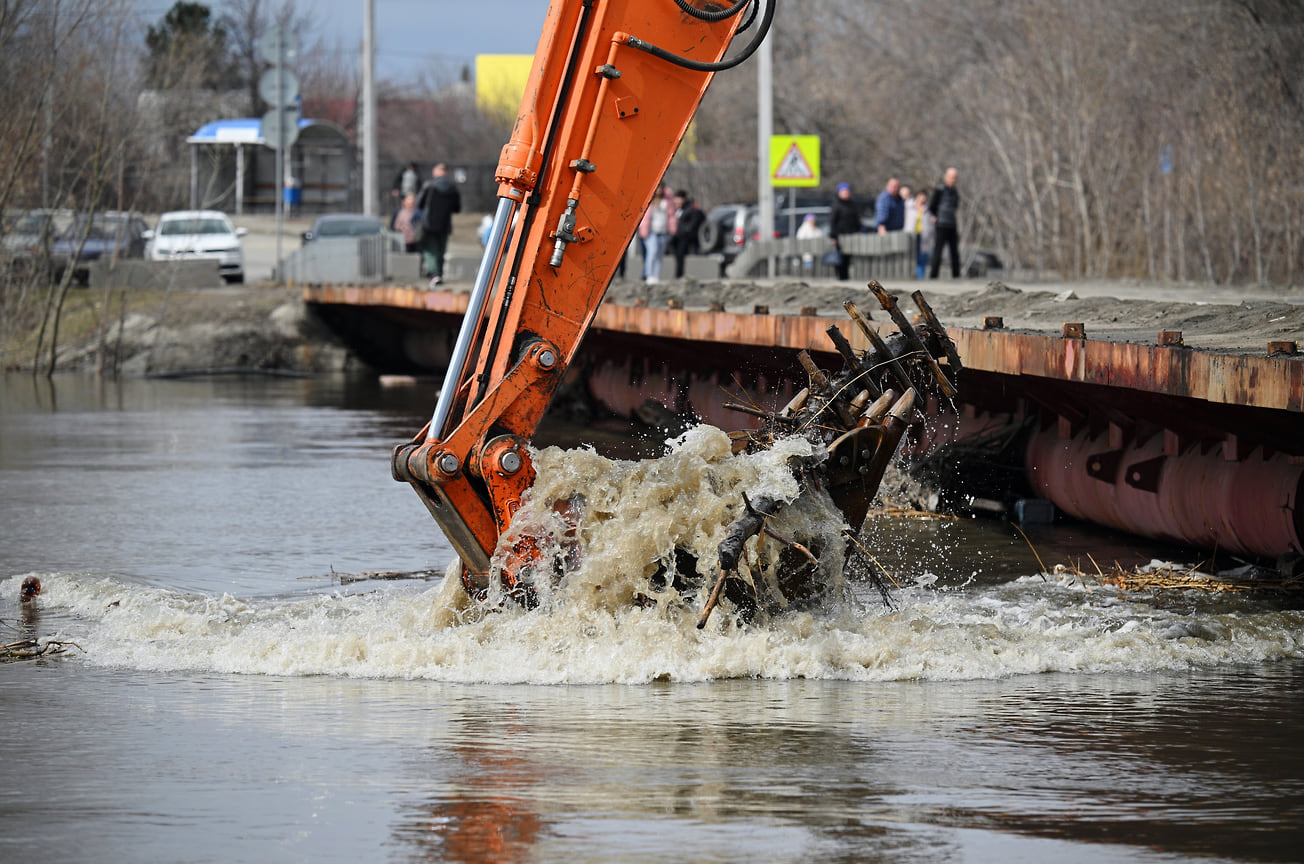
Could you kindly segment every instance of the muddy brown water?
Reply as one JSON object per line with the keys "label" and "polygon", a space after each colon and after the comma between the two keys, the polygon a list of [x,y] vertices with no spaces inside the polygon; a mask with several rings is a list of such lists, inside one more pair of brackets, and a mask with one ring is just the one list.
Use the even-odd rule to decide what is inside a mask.
{"label": "muddy brown water", "polygon": [[[631,548],[658,527],[650,503],[593,540],[584,591],[556,591],[543,611],[460,612],[441,575],[452,554],[412,492],[389,479],[388,450],[423,423],[434,393],[345,378],[96,382],[0,378],[0,632],[77,643],[59,659],[0,664],[0,860],[65,861],[1058,861],[1296,861],[1304,826],[1304,758],[1299,747],[1304,613],[1266,598],[1132,595],[1042,574],[1026,543],[998,522],[877,520],[870,538],[899,584],[887,609],[866,585],[850,584],[831,607],[749,624],[722,613],[705,632],[692,628],[693,610],[623,608],[592,599],[626,580]],[[665,500],[664,519],[708,512],[706,493],[725,470],[708,432],[678,440],[658,477],[595,454],[547,453],[550,483],[588,482],[590,495]],[[1068,523],[1030,532],[1043,560],[1141,561],[1174,552]],[[33,608],[17,603],[19,584],[34,573],[45,587]],[[351,579],[367,571],[427,572],[418,579]]]}

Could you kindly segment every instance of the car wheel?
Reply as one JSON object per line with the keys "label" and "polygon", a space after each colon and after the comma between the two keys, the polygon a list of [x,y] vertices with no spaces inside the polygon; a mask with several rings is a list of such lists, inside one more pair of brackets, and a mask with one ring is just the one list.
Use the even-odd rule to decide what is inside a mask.
{"label": "car wheel", "polygon": [[243,272],[239,273],[231,274],[223,277],[226,283],[231,284],[243,284],[245,280]]}
{"label": "car wheel", "polygon": [[705,253],[716,251],[721,238],[721,232],[719,224],[711,220],[707,220],[701,226],[698,233],[698,240],[701,250]]}

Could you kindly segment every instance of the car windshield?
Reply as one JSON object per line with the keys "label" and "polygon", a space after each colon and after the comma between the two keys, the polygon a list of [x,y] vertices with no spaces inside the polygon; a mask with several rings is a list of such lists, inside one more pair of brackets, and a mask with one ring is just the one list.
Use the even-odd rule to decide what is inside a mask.
{"label": "car windshield", "polygon": [[214,234],[231,234],[232,230],[224,220],[215,218],[182,218],[165,220],[159,225],[158,234],[164,236]]}
{"label": "car windshield", "polygon": [[316,237],[333,237],[366,236],[382,233],[383,225],[380,221],[368,219],[332,219],[318,224],[313,232]]}
{"label": "car windshield", "polygon": [[[87,239],[108,239],[124,236],[127,232],[127,221],[121,217],[101,216],[97,215],[92,219],[89,230],[86,234]],[[69,229],[66,236],[73,238],[79,237],[86,226],[86,220],[84,216],[79,218]]]}

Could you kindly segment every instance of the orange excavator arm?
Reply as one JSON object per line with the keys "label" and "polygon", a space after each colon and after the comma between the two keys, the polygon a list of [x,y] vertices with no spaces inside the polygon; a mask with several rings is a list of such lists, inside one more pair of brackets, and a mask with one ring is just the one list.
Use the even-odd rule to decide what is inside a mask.
{"label": "orange excavator arm", "polygon": [[[493,554],[534,474],[527,445],[593,318],[610,281],[715,72],[741,62],[759,46],[773,18],[775,0],[552,0],[516,124],[495,172],[499,190],[493,224],[434,415],[413,441],[394,450],[393,475],[413,486],[459,554],[466,588],[476,594],[488,587]],[[723,59],[740,28],[751,30],[745,46]],[[501,577],[512,587],[510,567]]]}

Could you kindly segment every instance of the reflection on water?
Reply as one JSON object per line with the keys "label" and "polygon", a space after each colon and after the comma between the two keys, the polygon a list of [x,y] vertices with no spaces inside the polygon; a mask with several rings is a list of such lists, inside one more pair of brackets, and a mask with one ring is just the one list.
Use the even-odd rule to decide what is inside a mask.
{"label": "reflection on water", "polygon": [[[422,425],[434,396],[428,387],[392,392],[359,380],[59,381],[54,391],[11,376],[0,385],[0,636],[24,625],[16,594],[24,573],[39,572],[46,589],[26,627],[77,641],[86,652],[51,662],[0,665],[0,860],[283,861],[1148,861],[1295,861],[1304,823],[1301,613],[1250,597],[1125,597],[1067,580],[1042,580],[1025,541],[994,522],[877,522],[871,531],[884,561],[903,583],[890,610],[854,586],[846,606],[745,627],[723,616],[704,632],[674,608],[616,610],[558,595],[547,615],[512,609],[460,618],[450,600],[457,586],[433,581],[340,585],[330,571],[441,569],[451,555],[409,489],[388,479],[388,450]],[[1070,560],[1078,549],[1130,565],[1155,551],[1078,527],[1055,526],[1031,537],[1045,559]]]}
{"label": "reflection on water", "polygon": [[[415,861],[869,861],[1044,860],[1048,861],[1297,860],[1304,786],[1297,746],[1299,665],[1255,671],[1231,670],[1157,676],[1057,675],[994,681],[852,685],[825,681],[730,681],[687,685],[527,687],[309,678],[162,675],[61,665],[0,668],[5,704],[30,706],[9,714],[25,748],[4,737],[0,838],[5,860],[104,860],[164,860]],[[1241,698],[1251,703],[1238,722],[1225,719]]]}
{"label": "reflection on water", "polygon": [[[1042,860],[1147,860],[1149,851],[1287,861],[1294,853],[1283,839],[1301,828],[1299,775],[1256,797],[1237,794],[1281,775],[1254,757],[1229,774],[1190,758],[1208,749],[1241,751],[1216,723],[1219,702],[1248,690],[1279,699],[1288,680],[1200,674],[1145,686],[1148,699],[1185,702],[1174,716],[1138,709],[1136,684],[1124,678],[1056,676],[1029,686],[1003,681],[848,688],[823,682],[730,682],[634,692],[604,687],[510,696],[490,690],[478,715],[452,719],[458,765],[439,792],[405,815],[401,834],[411,845],[435,848],[441,859],[466,860],[455,845],[482,829],[476,815],[492,812],[506,829],[493,840],[505,860],[607,861],[616,847],[622,860],[986,860],[983,850],[1047,854]],[[1256,747],[1289,750],[1288,707],[1271,698],[1265,712],[1245,723]],[[448,753],[439,747],[426,753],[418,769],[437,773]],[[1064,699],[1042,698],[1064,686]]]}

